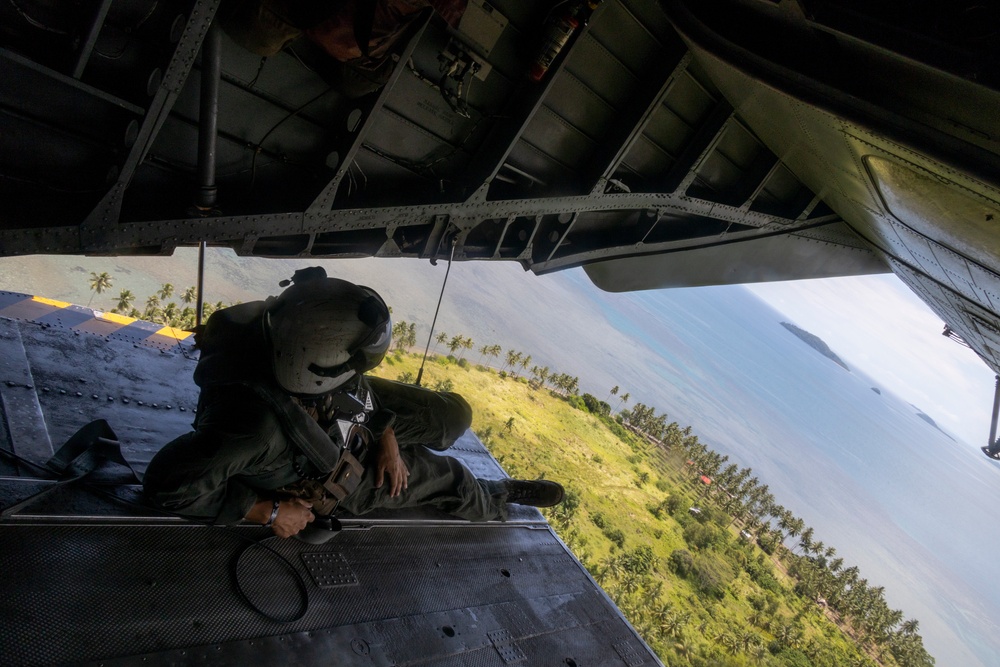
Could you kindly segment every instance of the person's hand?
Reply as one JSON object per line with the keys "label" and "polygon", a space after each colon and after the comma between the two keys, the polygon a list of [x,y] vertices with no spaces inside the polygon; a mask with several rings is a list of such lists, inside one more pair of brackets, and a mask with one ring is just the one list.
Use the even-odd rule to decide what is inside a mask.
{"label": "person's hand", "polygon": [[294,536],[303,530],[311,522],[316,518],[312,511],[312,504],[300,498],[292,498],[280,502],[278,513],[271,527],[273,531],[278,537],[285,538]]}
{"label": "person's hand", "polygon": [[389,481],[389,496],[395,497],[408,487],[409,470],[400,455],[398,443],[391,426],[385,430],[381,439],[377,460],[375,487],[380,489],[383,485],[385,476],[388,473]]}

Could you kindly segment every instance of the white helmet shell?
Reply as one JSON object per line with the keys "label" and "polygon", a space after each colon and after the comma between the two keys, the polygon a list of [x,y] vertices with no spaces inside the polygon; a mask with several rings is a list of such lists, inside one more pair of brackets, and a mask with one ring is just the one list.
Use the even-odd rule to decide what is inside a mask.
{"label": "white helmet shell", "polygon": [[270,301],[264,316],[264,326],[272,347],[273,372],[277,383],[290,394],[302,396],[317,395],[332,391],[355,376],[377,366],[382,360],[391,340],[391,323],[388,310],[380,296],[374,290],[335,278],[320,278],[296,283]]}

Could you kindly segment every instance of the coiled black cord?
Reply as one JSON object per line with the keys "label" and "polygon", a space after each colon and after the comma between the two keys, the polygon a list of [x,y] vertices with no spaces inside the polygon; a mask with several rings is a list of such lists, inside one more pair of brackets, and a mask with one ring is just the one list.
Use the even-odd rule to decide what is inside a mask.
{"label": "coiled black cord", "polygon": [[[249,537],[232,527],[189,518],[171,511],[158,508],[124,498],[97,485],[79,478],[76,480],[87,490],[124,505],[141,509],[147,511],[152,510],[166,516],[182,519],[186,522],[220,530],[246,544],[231,561],[230,572],[237,593],[249,607],[265,618],[276,623],[285,624],[296,622],[305,616],[309,608],[308,590],[304,578],[288,558],[264,542],[267,538],[256,539]],[[254,547],[262,549],[271,556],[287,571],[291,574],[299,594],[300,603],[294,613],[287,615],[273,614],[259,606],[248,594],[239,577],[239,568],[247,553]],[[0,453],[10,459],[44,472],[48,475],[56,475],[55,471],[4,449],[0,449]],[[0,522],[8,521],[8,517],[0,517]]]}

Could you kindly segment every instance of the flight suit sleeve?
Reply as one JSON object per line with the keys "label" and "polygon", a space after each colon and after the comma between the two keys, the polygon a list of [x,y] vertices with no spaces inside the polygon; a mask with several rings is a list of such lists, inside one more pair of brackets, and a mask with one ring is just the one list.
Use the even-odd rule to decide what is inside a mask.
{"label": "flight suit sleeve", "polygon": [[202,402],[195,430],[168,443],[154,457],[147,468],[143,481],[146,498],[154,506],[197,520],[231,524],[241,521],[258,498],[258,491],[247,484],[246,478],[262,475],[287,463],[287,443],[282,434],[276,417],[263,403],[249,392],[237,392],[228,396],[217,396]]}
{"label": "flight suit sleeve", "polygon": [[439,451],[445,451],[470,427],[473,415],[471,407],[459,394],[451,392],[440,392],[376,377],[365,377],[377,399],[380,410],[389,411],[393,416],[392,427],[399,446],[404,449],[419,445]]}

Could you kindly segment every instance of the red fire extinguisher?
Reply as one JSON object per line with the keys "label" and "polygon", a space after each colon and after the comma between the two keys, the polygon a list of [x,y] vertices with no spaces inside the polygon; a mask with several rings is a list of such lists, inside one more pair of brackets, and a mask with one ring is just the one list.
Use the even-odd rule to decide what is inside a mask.
{"label": "red fire extinguisher", "polygon": [[567,43],[580,24],[576,16],[581,5],[574,3],[568,10],[561,14],[550,18],[546,25],[543,39],[539,54],[529,68],[529,78],[535,82],[541,81],[548,69]]}

